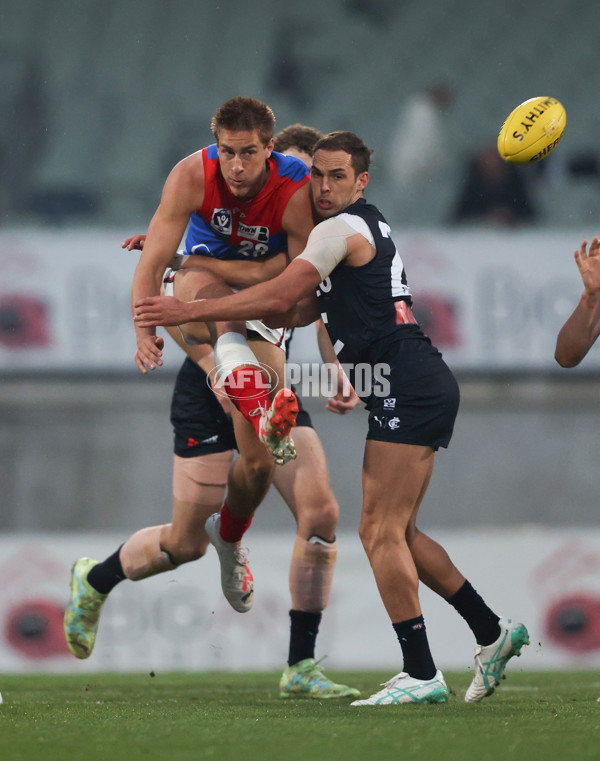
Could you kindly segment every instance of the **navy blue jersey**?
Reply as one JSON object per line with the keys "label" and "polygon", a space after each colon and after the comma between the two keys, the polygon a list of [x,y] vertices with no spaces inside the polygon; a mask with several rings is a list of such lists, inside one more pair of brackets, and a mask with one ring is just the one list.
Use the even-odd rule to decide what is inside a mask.
{"label": "navy blue jersey", "polygon": [[392,345],[402,340],[413,338],[428,342],[413,316],[411,311],[412,301],[402,260],[390,235],[390,228],[378,209],[361,198],[343,211],[339,216],[372,241],[376,251],[374,258],[362,266],[350,266],[342,261],[320,285],[317,291],[320,310],[330,338],[340,362],[353,364],[362,363],[374,364],[385,360],[385,355]]}
{"label": "navy blue jersey", "polygon": [[[368,439],[432,447],[447,447],[451,438],[459,403],[459,390],[455,379],[439,352],[421,330],[412,314],[412,301],[402,260],[390,236],[390,228],[377,208],[360,199],[338,215],[375,247],[375,256],[367,263],[356,268],[342,261],[318,287],[319,304],[328,333],[340,362],[344,365],[359,396],[365,400],[370,411]],[[372,383],[357,383],[365,366],[370,371]]]}

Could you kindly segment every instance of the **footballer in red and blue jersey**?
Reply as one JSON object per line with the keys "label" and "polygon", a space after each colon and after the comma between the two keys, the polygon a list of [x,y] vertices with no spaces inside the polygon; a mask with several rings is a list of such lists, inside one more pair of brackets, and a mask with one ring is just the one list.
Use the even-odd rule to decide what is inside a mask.
{"label": "footballer in red and blue jersey", "polygon": [[290,199],[298,189],[308,182],[309,172],[305,164],[298,159],[273,151],[267,162],[269,171],[268,180],[255,197],[245,201],[233,195],[221,172],[216,143],[202,149],[202,156],[205,180],[205,194],[201,208],[192,214],[185,239],[185,247],[180,254],[210,256],[215,258],[244,260],[258,258],[287,250],[287,235],[282,227],[283,215]]}

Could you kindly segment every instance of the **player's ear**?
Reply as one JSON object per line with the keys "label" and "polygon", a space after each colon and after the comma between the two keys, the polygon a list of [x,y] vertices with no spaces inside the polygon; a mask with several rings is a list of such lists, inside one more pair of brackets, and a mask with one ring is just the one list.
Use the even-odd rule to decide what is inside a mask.
{"label": "player's ear", "polygon": [[272,137],[267,144],[266,143],[265,149],[267,152],[267,158],[269,158],[274,148],[274,140]]}
{"label": "player's ear", "polygon": [[366,171],[359,174],[357,180],[357,190],[363,191],[369,183],[370,176],[369,178],[369,173]]}

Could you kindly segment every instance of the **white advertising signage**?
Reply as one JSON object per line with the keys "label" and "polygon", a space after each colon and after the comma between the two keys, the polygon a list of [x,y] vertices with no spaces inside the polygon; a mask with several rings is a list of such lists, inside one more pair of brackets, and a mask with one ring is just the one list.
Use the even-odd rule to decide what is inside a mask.
{"label": "white advertising signage", "polygon": [[[558,367],[553,358],[557,333],[576,305],[583,289],[573,256],[584,235],[577,232],[521,232],[489,231],[437,232],[420,234],[395,234],[394,239],[405,265],[415,304],[415,313],[452,368],[476,370],[540,370]],[[600,355],[592,352],[585,364],[598,366]]]}
{"label": "white advertising signage", "polygon": [[[512,371],[558,369],[553,357],[557,332],[576,304],[582,289],[572,254],[586,234],[590,239],[594,232],[441,231],[405,232],[393,229],[393,237],[405,266],[415,305],[415,314],[454,370]],[[0,233],[0,369],[5,370],[45,369],[71,371],[136,371],[133,361],[135,341],[130,312],[130,285],[139,254],[121,249],[126,232],[82,230],[18,230]],[[304,361],[317,361],[313,329],[298,330],[294,340],[294,357]],[[178,368],[180,351],[167,340],[164,367]],[[594,348],[586,359],[586,369],[600,367],[600,349]]]}
{"label": "white advertising signage", "polygon": [[[205,558],[140,582],[124,581],[115,588],[104,606],[94,652],[88,660],[78,660],[69,653],[63,633],[63,612],[69,601],[70,564],[84,554],[101,560],[113,553],[126,537],[92,534],[0,535],[0,569],[4,583],[0,593],[0,672],[70,671],[233,670],[282,669],[288,652],[290,598],[288,586],[289,560],[294,537],[250,531],[243,539],[249,546],[256,591],[255,604],[248,614],[235,613],[221,594],[218,556],[211,547]],[[510,665],[507,672],[564,668],[598,669],[600,665],[600,530],[566,530],[531,526],[512,530],[432,531],[431,536],[443,544],[462,571],[498,614],[526,623],[531,643]],[[400,647],[378,593],[368,561],[356,533],[339,533],[339,551],[331,597],[319,630],[317,658],[327,655],[327,668],[384,669],[394,674],[401,660]],[[421,585],[420,595],[433,653],[441,669],[472,670],[474,639],[465,622],[446,601]],[[490,558],[511,557],[500,572]]]}

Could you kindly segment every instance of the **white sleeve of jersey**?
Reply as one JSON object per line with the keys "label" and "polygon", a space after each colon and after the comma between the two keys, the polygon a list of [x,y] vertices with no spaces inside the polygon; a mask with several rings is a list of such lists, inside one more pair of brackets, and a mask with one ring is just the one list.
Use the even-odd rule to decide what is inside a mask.
{"label": "white sleeve of jersey", "polygon": [[302,253],[296,258],[306,260],[315,266],[323,281],[345,257],[347,253],[347,238],[359,232],[364,234],[363,230],[358,230],[342,217],[354,219],[351,215],[343,214],[320,222],[310,233],[306,247]]}

